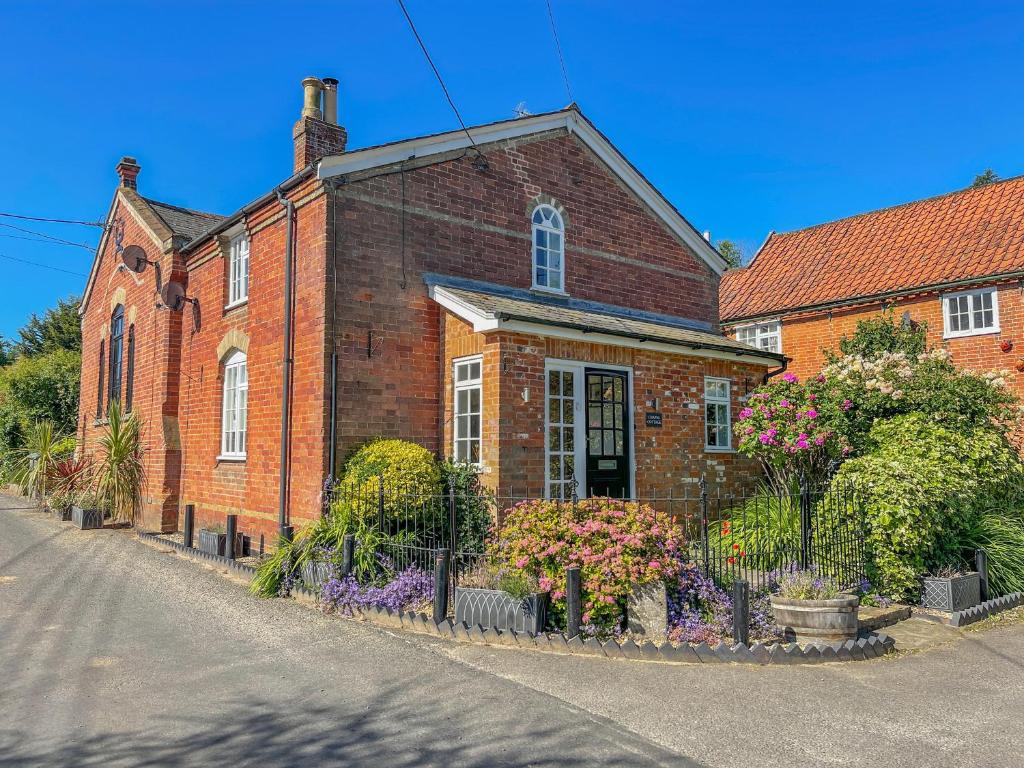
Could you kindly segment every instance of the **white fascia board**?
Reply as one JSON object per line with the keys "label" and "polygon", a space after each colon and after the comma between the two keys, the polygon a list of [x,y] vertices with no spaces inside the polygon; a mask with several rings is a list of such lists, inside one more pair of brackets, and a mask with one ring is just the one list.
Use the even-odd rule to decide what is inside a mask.
{"label": "white fascia board", "polygon": [[430,286],[428,290],[429,296],[441,306],[472,325],[474,332],[483,332],[495,330],[501,326],[500,322],[493,314],[482,312],[477,308],[450,293],[439,286]]}
{"label": "white fascia board", "polygon": [[[630,189],[646,205],[720,277],[727,268],[727,264],[715,250],[618,150],[584,117],[573,108],[557,113],[517,119],[468,129],[475,143],[482,144],[563,128],[578,136]],[[469,147],[471,143],[465,132],[460,130],[322,158],[318,166],[318,178],[323,179]]]}

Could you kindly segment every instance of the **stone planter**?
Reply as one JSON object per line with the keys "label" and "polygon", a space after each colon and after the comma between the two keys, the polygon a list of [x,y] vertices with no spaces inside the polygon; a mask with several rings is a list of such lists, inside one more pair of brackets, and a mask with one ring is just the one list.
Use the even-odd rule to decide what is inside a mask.
{"label": "stone planter", "polygon": [[455,622],[465,622],[468,626],[480,625],[486,628],[496,628],[500,630],[512,629],[518,632],[540,633],[544,628],[548,598],[548,593],[533,593],[521,599],[514,598],[505,591],[476,588],[455,587]]}
{"label": "stone planter", "polygon": [[857,638],[859,626],[858,621],[859,598],[855,595],[841,595],[837,598],[822,600],[797,600],[771,596],[772,609],[777,624],[782,631],[786,642],[818,642],[833,643]]}
{"label": "stone planter", "polygon": [[98,509],[84,509],[78,506],[71,506],[71,520],[75,526],[82,530],[91,529],[99,529],[103,527],[103,522],[104,516],[102,510]]}
{"label": "stone planter", "polygon": [[[208,554],[221,556],[225,556],[226,548],[226,533],[200,529],[198,537],[198,549]],[[236,533],[234,550],[236,557],[242,555],[243,551],[243,538],[241,533]]]}
{"label": "stone planter", "polygon": [[922,582],[922,595],[921,606],[952,613],[973,607],[981,603],[980,586],[980,575],[975,571],[957,576],[949,577],[925,576]]}
{"label": "stone planter", "polygon": [[327,562],[320,562],[304,561],[300,569],[301,579],[306,588],[312,591],[319,592],[323,586],[331,577],[331,564]]}

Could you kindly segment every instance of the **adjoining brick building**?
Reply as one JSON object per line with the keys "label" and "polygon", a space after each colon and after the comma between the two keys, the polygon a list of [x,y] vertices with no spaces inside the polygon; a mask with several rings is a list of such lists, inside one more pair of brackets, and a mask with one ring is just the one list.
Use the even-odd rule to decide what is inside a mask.
{"label": "adjoining brick building", "polygon": [[825,361],[823,349],[837,350],[839,339],[853,334],[858,321],[891,310],[898,319],[927,323],[928,345],[948,349],[955,364],[975,370],[1011,369],[1011,386],[1018,395],[1024,395],[1024,177],[1019,177],[888,208],[784,234],[771,233],[748,267],[727,272],[722,279],[720,312],[723,326],[738,339],[787,356],[790,370],[803,377],[818,372]]}
{"label": "adjoining brick building", "polygon": [[[380,435],[414,440],[440,455],[477,463],[487,486],[558,496],[575,480],[581,494],[643,495],[677,488],[702,476],[737,483],[754,477],[757,467],[732,451],[731,416],[744,398],[783,358],[722,336],[717,314],[722,258],[573,105],[563,110],[351,151],[344,128],[337,124],[336,80],[306,79],[303,115],[294,128],[294,175],[229,217],[207,214],[147,199],[138,193],[138,164],[126,157],[82,305],[83,361],[80,437],[84,452],[92,452],[110,402],[117,399],[140,414],[146,428],[148,481],[143,527],[173,531],[184,504],[195,504],[200,523],[236,513],[246,533],[270,534],[318,515],[322,483],[357,445]],[[151,266],[138,273],[124,265],[124,249],[139,245],[163,277],[181,285],[188,300],[176,309],[162,305]]]}

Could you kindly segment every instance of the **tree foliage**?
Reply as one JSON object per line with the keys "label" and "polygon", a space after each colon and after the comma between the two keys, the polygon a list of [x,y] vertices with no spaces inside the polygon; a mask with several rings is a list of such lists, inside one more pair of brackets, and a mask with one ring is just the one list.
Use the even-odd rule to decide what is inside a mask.
{"label": "tree foliage", "polygon": [[739,268],[742,264],[742,254],[740,248],[732,241],[724,238],[717,243],[716,248],[719,253],[727,263],[730,269]]}
{"label": "tree foliage", "polygon": [[896,321],[891,310],[878,316],[859,321],[852,337],[843,336],[839,342],[840,356],[831,350],[825,350],[826,357],[831,363],[843,355],[850,355],[870,358],[885,353],[904,353],[909,356],[918,356],[927,350],[927,327],[925,323],[912,321],[907,318]]}
{"label": "tree foliage", "polygon": [[984,170],[981,174],[976,175],[971,185],[972,188],[978,188],[1001,180],[998,174],[990,168]]}
{"label": "tree foliage", "polygon": [[81,352],[81,329],[79,315],[80,300],[76,297],[58,300],[57,306],[46,310],[42,317],[33,312],[26,324],[18,332],[19,338],[14,347],[15,355],[30,357],[62,350]]}

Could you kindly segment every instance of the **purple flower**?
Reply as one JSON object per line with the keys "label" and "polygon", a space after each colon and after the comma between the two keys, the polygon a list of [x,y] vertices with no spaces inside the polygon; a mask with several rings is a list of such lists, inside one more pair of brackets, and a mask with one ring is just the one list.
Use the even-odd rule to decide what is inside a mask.
{"label": "purple flower", "polygon": [[780,400],[779,406],[782,408],[786,408],[790,407],[790,402],[788,399],[782,398],[784,399]]}
{"label": "purple flower", "polygon": [[748,418],[753,415],[753,409],[749,407],[744,407],[739,414],[739,419],[743,420]]}
{"label": "purple flower", "polygon": [[848,411],[853,405],[852,401],[848,399],[844,399],[841,405],[842,411]]}
{"label": "purple flower", "polygon": [[805,414],[806,418],[812,420],[817,418],[818,412],[812,408],[807,410]]}
{"label": "purple flower", "polygon": [[783,375],[783,380],[789,383],[795,383],[798,381],[798,377],[794,374],[790,372],[788,372]]}

